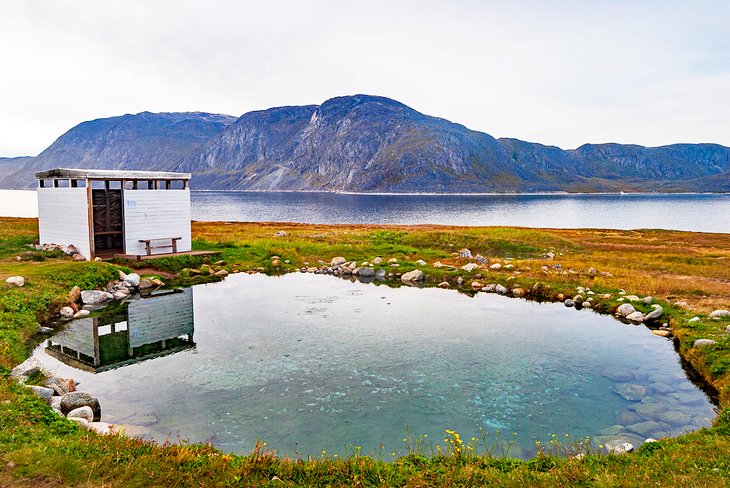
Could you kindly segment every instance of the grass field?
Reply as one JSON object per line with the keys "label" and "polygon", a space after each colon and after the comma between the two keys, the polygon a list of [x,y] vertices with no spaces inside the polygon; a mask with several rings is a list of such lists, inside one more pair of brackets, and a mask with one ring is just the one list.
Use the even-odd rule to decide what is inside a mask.
{"label": "grass field", "polygon": [[[711,320],[706,315],[716,308],[730,308],[730,235],[650,230],[633,231],[413,226],[325,225],[266,223],[193,223],[194,248],[220,251],[228,272],[262,270],[268,273],[284,273],[337,256],[367,262],[378,256],[399,259],[398,273],[414,268],[418,259],[426,261],[427,286],[446,281],[452,285],[471,293],[471,280],[516,285],[528,290],[528,299],[556,299],[560,293],[571,298],[579,286],[589,286],[596,294],[611,293],[611,299],[596,299],[595,308],[608,314],[618,305],[619,289],[640,296],[652,295],[664,308],[680,353],[718,393],[720,413],[713,428],[644,446],[628,456],[590,455],[579,459],[557,456],[551,451],[568,446],[552,446],[530,462],[472,453],[453,441],[443,453],[429,456],[417,451],[390,462],[354,455],[346,459],[323,458],[305,461],[279,459],[262,444],[253,447],[250,456],[231,456],[204,445],[161,446],[121,436],[100,437],[78,429],[6,377],[10,368],[27,356],[27,345],[38,325],[66,303],[70,287],[97,288],[117,276],[117,266],[134,267],[135,263],[75,263],[64,256],[30,251],[27,245],[37,239],[37,220],[0,218],[0,457],[0,486],[238,486],[270,484],[274,486],[528,486],[728,486],[730,479],[730,338],[725,332],[730,320]],[[172,258],[145,263],[144,273],[164,273],[168,282],[181,284],[215,278],[175,276],[185,268],[198,268],[206,263],[200,258]],[[466,273],[457,268],[469,261],[454,255],[462,248],[514,268]],[[22,288],[11,288],[3,282],[10,275],[24,275],[27,284]],[[710,347],[691,347],[696,338],[711,338],[718,342]],[[436,261],[457,266],[456,271],[430,266]],[[678,301],[688,302],[685,308],[672,305]],[[697,315],[700,322],[686,322]],[[279,255],[278,265],[270,258]]]}

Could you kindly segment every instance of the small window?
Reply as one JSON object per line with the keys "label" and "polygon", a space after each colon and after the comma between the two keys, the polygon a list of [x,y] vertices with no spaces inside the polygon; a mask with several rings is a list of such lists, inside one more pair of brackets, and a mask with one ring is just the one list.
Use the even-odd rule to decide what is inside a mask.
{"label": "small window", "polygon": [[60,188],[66,188],[70,187],[70,180],[66,179],[55,179],[54,181],[55,187]]}
{"label": "small window", "polygon": [[82,179],[74,179],[72,180],[71,181],[71,187],[76,188],[86,188],[86,180]]}
{"label": "small window", "polygon": [[41,188],[45,188],[46,182],[47,181],[43,179],[39,179],[38,182],[38,187]]}
{"label": "small window", "polygon": [[131,190],[136,189],[136,181],[132,181],[126,180],[128,181],[124,181],[124,189],[127,190]]}
{"label": "small window", "polygon": [[112,180],[108,182],[108,187],[109,189],[118,190],[122,188],[122,182],[118,180]]}
{"label": "small window", "polygon": [[146,185],[147,189],[151,190],[155,188],[155,182],[152,180],[147,180]]}
{"label": "small window", "polygon": [[105,189],[105,182],[101,180],[92,180],[91,183],[91,188],[94,189]]}
{"label": "small window", "polygon": [[185,188],[185,185],[184,180],[172,180],[171,183],[171,189],[179,190]]}

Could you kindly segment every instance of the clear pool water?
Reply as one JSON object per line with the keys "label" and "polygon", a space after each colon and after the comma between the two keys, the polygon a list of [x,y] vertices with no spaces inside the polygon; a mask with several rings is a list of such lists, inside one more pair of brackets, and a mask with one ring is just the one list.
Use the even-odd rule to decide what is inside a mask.
{"label": "clear pool water", "polygon": [[597,436],[597,442],[618,436],[639,444],[648,437],[675,435],[709,425],[715,410],[705,394],[689,381],[670,340],[653,335],[645,326],[630,326],[593,312],[480,293],[472,297],[449,290],[378,286],[318,275],[292,274],[281,277],[231,275],[224,282],[196,286],[181,293],[136,301],[110,316],[72,322],[66,330],[40,345],[34,353],[58,375],[74,377],[103,403],[103,420],[136,426],[127,431],[160,440],[181,438],[211,442],[225,450],[245,454],[259,438],[282,455],[302,456],[352,452],[350,446],[361,446],[363,453],[402,451],[405,431],[441,442],[446,428],[456,430],[464,437],[500,430],[502,439],[518,435],[510,454],[525,457],[533,453],[535,440],[549,441],[552,434],[575,437]]}

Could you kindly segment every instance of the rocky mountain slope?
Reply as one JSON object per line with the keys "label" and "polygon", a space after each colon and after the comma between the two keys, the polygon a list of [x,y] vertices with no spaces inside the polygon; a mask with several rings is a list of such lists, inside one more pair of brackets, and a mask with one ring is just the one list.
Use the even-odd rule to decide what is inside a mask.
{"label": "rocky mountain slope", "polygon": [[331,98],[320,105],[281,107],[247,113],[236,120],[229,116],[197,113],[171,114],[144,113],[85,122],[67,132],[40,155],[23,162],[17,170],[0,178],[0,187],[31,186],[33,171],[53,167],[86,167],[171,170],[192,172],[194,189],[421,192],[623,191],[730,191],[730,148],[714,144],[678,144],[654,148],[616,144],[586,144],[572,151],[508,138],[496,140],[491,136],[439,118],[424,115],[392,99],[366,95]]}
{"label": "rocky mountain slope", "polygon": [[512,164],[499,143],[490,136],[438,118],[426,116],[398,102],[386,98],[359,95],[331,99],[319,106],[284,107],[246,114],[217,137],[213,138],[198,151],[188,155],[178,169],[196,173],[196,184],[209,188],[269,190],[385,191],[498,191],[506,187],[536,189],[543,184],[529,172]]}

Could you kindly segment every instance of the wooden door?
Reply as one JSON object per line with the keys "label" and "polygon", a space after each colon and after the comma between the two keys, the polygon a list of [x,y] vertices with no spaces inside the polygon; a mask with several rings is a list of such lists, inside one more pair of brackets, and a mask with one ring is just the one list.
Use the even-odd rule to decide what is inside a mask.
{"label": "wooden door", "polygon": [[123,224],[122,201],[122,191],[118,189],[93,189],[92,192],[94,243],[95,247],[95,253],[101,250],[111,250],[123,252]]}

